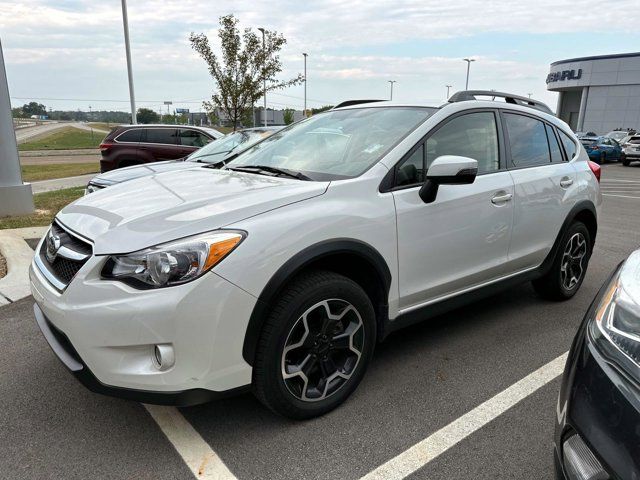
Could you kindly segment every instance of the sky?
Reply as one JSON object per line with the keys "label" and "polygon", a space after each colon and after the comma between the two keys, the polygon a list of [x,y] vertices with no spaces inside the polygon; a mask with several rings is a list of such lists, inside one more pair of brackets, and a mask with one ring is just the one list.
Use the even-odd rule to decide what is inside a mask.
{"label": "sky", "polygon": [[[469,88],[505,91],[544,100],[555,110],[556,94],[546,91],[545,79],[551,62],[574,57],[640,51],[640,11],[637,0],[391,0],[327,0],[321,1],[269,0],[128,0],[129,23],[137,106],[159,110],[167,99],[173,102],[173,106],[201,112],[201,101],[210,97],[215,87],[203,60],[189,47],[189,32],[206,33],[215,47],[219,16],[233,13],[244,27],[262,27],[282,33],[288,41],[281,53],[284,70],[279,77],[285,80],[303,72],[303,52],[308,53],[307,76],[308,107],[316,107],[356,98],[387,99],[391,80],[395,80],[394,101],[440,103],[446,100],[446,85],[452,85],[451,93],[464,89],[466,69],[465,57],[477,60],[471,66]],[[129,110],[121,5],[120,0],[0,0],[0,34],[13,107],[34,100],[54,109]],[[303,108],[303,86],[297,86],[267,94],[267,106],[275,108]]]}

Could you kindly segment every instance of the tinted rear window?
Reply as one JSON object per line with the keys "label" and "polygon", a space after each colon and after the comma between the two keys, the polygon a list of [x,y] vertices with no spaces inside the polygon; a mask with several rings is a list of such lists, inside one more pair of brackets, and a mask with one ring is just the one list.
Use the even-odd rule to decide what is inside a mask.
{"label": "tinted rear window", "polygon": [[128,130],[121,134],[117,136],[117,142],[139,142],[142,130],[138,128],[139,129],[134,129]]}
{"label": "tinted rear window", "polygon": [[160,128],[150,128],[146,130],[146,143],[169,144],[175,145],[177,142],[176,129]]}
{"label": "tinted rear window", "polygon": [[629,139],[628,143],[635,144],[640,144],[640,136],[636,136]]}
{"label": "tinted rear window", "polygon": [[582,139],[581,142],[585,147],[588,147],[593,146],[597,144],[597,140]]}
{"label": "tinted rear window", "polygon": [[544,124],[543,122],[528,116],[506,113],[504,116],[508,134],[512,163],[517,167],[527,167],[550,164],[550,151]]}

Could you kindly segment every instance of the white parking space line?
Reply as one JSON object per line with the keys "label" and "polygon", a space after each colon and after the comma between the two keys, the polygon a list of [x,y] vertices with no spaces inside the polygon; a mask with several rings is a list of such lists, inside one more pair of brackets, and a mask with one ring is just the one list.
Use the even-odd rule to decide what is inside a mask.
{"label": "white parking space line", "polygon": [[236,478],[225,465],[220,458],[176,408],[144,404],[144,406],[196,478],[204,480],[236,480]]}
{"label": "white parking space line", "polygon": [[625,195],[611,194],[607,194],[603,193],[602,196],[610,197],[629,198],[636,199],[640,199],[640,196],[631,196]]}
{"label": "white parking space line", "polygon": [[478,430],[557,377],[562,373],[568,353],[567,352],[527,376],[467,413],[364,476],[361,480],[400,480],[410,475],[430,462]]}

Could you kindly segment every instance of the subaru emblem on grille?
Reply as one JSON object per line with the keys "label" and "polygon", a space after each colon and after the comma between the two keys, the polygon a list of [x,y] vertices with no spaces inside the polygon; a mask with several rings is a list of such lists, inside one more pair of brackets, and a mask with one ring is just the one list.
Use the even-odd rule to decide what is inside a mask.
{"label": "subaru emblem on grille", "polygon": [[61,245],[61,240],[59,236],[50,234],[46,241],[46,258],[51,264],[56,258]]}

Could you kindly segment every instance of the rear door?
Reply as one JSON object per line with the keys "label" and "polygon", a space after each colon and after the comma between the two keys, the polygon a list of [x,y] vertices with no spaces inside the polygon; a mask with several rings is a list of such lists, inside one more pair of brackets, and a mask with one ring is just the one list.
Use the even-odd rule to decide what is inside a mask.
{"label": "rear door", "polygon": [[[432,302],[500,277],[507,273],[505,269],[513,214],[513,182],[509,173],[505,168],[499,141],[500,135],[497,113],[490,109],[464,112],[446,120],[410,151],[395,168],[392,192],[396,206],[399,268],[400,309],[410,310],[426,303]],[[434,203],[425,204],[418,195],[424,181],[425,171],[435,158],[443,155],[458,155],[473,158],[478,161],[479,173],[472,185],[441,185]]]}
{"label": "rear door", "polygon": [[213,140],[202,132],[194,129],[180,128],[178,130],[179,144],[180,142],[182,156],[186,156],[211,142]]}
{"label": "rear door", "polygon": [[182,157],[181,148],[178,142],[177,129],[170,127],[149,127],[144,129],[144,133],[139,146],[140,151],[144,154],[146,161],[159,161],[176,159]]}
{"label": "rear door", "polygon": [[573,166],[563,155],[555,127],[543,121],[539,117],[518,112],[502,111],[503,126],[510,173],[513,179],[515,189],[514,204],[514,220],[508,257],[510,269],[516,271],[535,267],[541,264],[549,252],[564,221],[573,205],[573,192],[575,180],[575,172]]}

